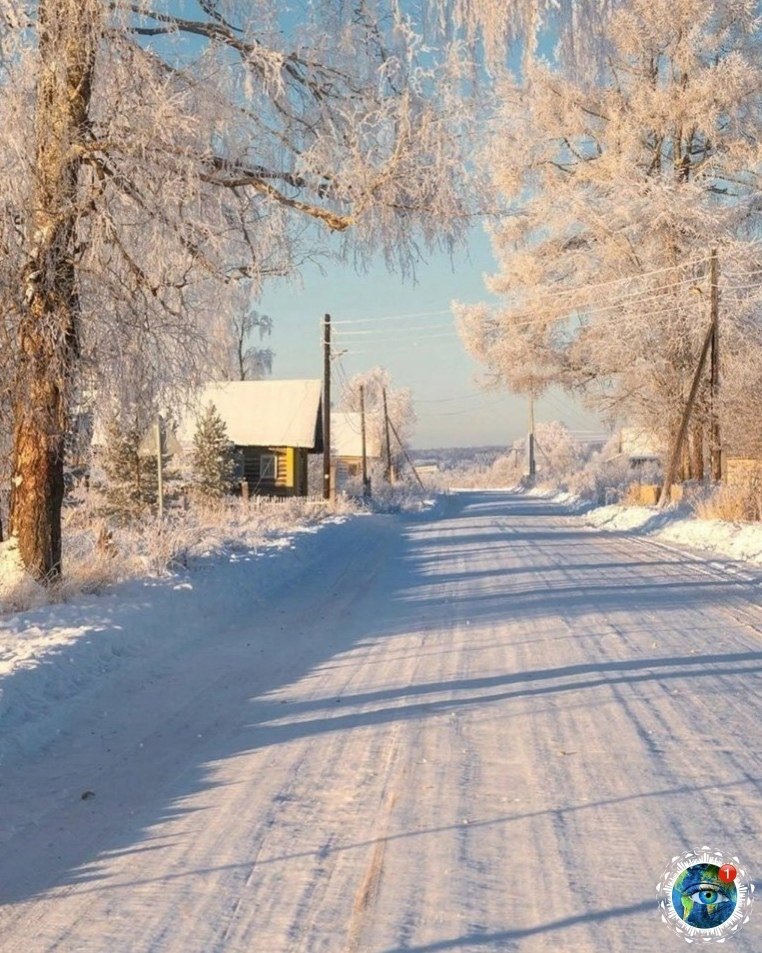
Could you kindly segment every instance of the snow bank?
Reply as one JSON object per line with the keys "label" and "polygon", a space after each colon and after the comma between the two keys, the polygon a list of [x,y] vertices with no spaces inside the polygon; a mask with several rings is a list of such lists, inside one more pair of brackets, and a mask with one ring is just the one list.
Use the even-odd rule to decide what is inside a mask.
{"label": "snow bank", "polygon": [[[29,753],[41,747],[61,729],[62,712],[76,715],[76,710],[86,707],[104,676],[118,668],[120,680],[144,680],[172,669],[174,659],[193,645],[213,639],[223,626],[250,624],[263,600],[285,588],[295,586],[303,573],[312,571],[324,554],[344,545],[347,516],[333,515],[311,525],[300,525],[251,547],[213,553],[195,559],[191,567],[179,568],[160,577],[146,577],[111,586],[102,594],[81,594],[71,602],[40,606],[0,620],[0,766],[13,756]],[[23,574],[13,545],[4,544],[0,561],[3,584],[12,577],[18,583]]]}
{"label": "snow bank", "polygon": [[589,525],[602,529],[650,536],[660,540],[728,557],[732,559],[762,565],[762,524],[742,523],[698,519],[685,508],[673,508],[662,510],[652,507],[609,505],[588,510],[583,517]]}

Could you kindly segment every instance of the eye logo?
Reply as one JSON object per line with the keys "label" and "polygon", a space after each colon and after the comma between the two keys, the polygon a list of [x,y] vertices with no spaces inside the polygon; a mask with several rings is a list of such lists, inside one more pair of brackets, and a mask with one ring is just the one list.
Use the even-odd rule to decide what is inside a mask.
{"label": "eye logo", "polygon": [[695,864],[685,869],[677,878],[672,890],[672,903],[675,910],[685,922],[700,929],[708,929],[722,925],[734,912],[737,900],[737,891],[734,884],[724,885],[719,878],[719,866],[712,864]]}
{"label": "eye logo", "polygon": [[706,847],[692,851],[680,857],[673,858],[656,889],[663,920],[689,942],[700,940],[721,942],[734,933],[748,920],[754,888],[736,857],[730,864],[726,855]]}

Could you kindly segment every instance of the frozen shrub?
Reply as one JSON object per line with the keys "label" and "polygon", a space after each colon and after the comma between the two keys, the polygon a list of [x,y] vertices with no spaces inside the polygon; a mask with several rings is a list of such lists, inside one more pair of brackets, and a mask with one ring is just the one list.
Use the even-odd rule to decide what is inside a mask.
{"label": "frozen shrub", "polygon": [[706,496],[697,498],[694,504],[694,509],[698,517],[706,520],[745,521],[749,522],[762,520],[762,481],[751,479],[737,485],[722,485]]}

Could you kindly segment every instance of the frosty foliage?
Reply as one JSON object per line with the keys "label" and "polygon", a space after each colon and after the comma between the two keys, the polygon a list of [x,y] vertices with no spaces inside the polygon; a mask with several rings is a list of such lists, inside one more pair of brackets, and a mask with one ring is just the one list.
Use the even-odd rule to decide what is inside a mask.
{"label": "frosty foliage", "polygon": [[199,417],[193,440],[193,447],[191,460],[193,489],[200,499],[208,500],[221,499],[232,490],[236,470],[233,445],[228,436],[226,426],[213,403],[209,403]]}
{"label": "frosty foliage", "polygon": [[[384,392],[386,392],[387,412],[390,420],[404,446],[408,446],[416,420],[411,389],[393,387],[391,377],[387,369],[377,366],[366,372],[358,373],[347,380],[342,390],[338,410],[360,413],[360,388],[363,387],[366,419],[366,432],[369,442],[382,449],[382,456],[385,456],[386,438],[384,410]],[[390,438],[390,444],[393,460],[399,456],[400,445],[392,430]]]}
{"label": "frosty foliage", "polygon": [[[34,285],[59,279],[28,269],[46,238],[32,213],[34,188],[48,175],[51,205],[64,204],[72,226],[63,236],[74,270],[75,288],[65,288],[76,317],[77,372],[102,391],[125,389],[134,364],[151,377],[157,397],[201,368],[209,332],[221,314],[231,313],[238,280],[246,280],[254,296],[269,277],[291,275],[317,243],[361,261],[380,251],[390,264],[409,272],[423,245],[445,244],[463,235],[476,204],[463,183],[473,117],[460,98],[469,70],[469,54],[458,44],[458,56],[426,45],[413,18],[394,3],[372,0],[356,8],[331,3],[213,0],[207,3],[46,0],[31,6],[0,0],[3,28],[0,49],[0,168],[5,183],[0,211],[0,282],[6,306],[2,331],[12,340]],[[34,150],[40,116],[39,78],[66,86],[57,44],[78,44],[72,58],[93,66],[82,94],[86,123],[61,123],[61,149],[66,151],[66,176],[56,179],[59,156]]]}
{"label": "frosty foliage", "polygon": [[539,460],[538,469],[544,479],[559,480],[576,471],[582,464],[586,455],[584,448],[573,436],[565,425],[558,421],[539,422],[535,428],[535,450]]}
{"label": "frosty foliage", "polygon": [[99,465],[104,480],[98,485],[103,497],[102,513],[120,523],[126,524],[148,513],[156,504],[158,483],[157,462],[154,456],[141,454],[140,449],[145,432],[138,417],[122,418],[112,417],[107,424],[105,443],[100,454]]}
{"label": "frosty foliage", "polygon": [[[630,0],[615,10],[597,36],[608,57],[572,68],[535,61],[525,65],[525,83],[502,85],[503,109],[482,158],[510,207],[491,235],[499,270],[487,280],[488,289],[502,300],[499,305],[456,305],[466,348],[485,365],[490,380],[520,392],[540,393],[553,382],[582,391],[605,415],[647,424],[667,437],[675,432],[709,323],[709,250],[719,248],[725,416],[742,405],[741,390],[759,392],[761,271],[759,237],[762,107],[762,35],[759,3],[731,0]],[[708,409],[705,389],[699,397],[698,425]]]}

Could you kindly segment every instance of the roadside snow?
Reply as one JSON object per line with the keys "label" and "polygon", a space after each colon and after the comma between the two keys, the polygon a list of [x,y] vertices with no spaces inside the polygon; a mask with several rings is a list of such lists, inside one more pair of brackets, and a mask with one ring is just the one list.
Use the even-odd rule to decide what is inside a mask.
{"label": "roadside snow", "polygon": [[589,525],[601,529],[652,537],[660,540],[728,557],[732,559],[762,565],[762,524],[734,523],[717,520],[701,520],[682,509],[660,510],[654,507],[611,505],[590,509],[583,517]]}
{"label": "roadside snow", "polygon": [[225,626],[250,621],[265,595],[291,585],[329,542],[349,517],[333,515],[311,525],[301,525],[254,546],[210,553],[208,557],[195,559],[191,568],[180,569],[159,578],[145,577],[110,586],[101,594],[82,594],[66,603],[47,605],[47,593],[23,572],[14,540],[0,546],[0,605],[5,587],[18,598],[19,586],[30,591],[25,604],[35,607],[0,619],[0,766],[12,755],[27,755],[45,745],[62,729],[59,720],[62,707],[84,709],[88,703],[88,693],[96,688],[103,676],[119,668],[122,680],[156,678],[171,668],[174,659]]}
{"label": "roadside snow", "polygon": [[21,607],[42,605],[47,601],[44,589],[29,576],[24,569],[18,550],[16,539],[12,538],[0,544],[0,611],[5,610],[13,611]]}

